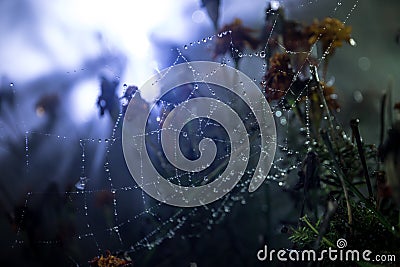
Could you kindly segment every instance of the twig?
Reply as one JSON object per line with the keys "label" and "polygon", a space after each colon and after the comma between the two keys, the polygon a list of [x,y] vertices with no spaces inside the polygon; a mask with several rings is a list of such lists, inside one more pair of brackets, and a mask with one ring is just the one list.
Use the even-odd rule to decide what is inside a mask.
{"label": "twig", "polygon": [[329,224],[331,220],[332,215],[336,212],[338,205],[337,201],[328,201],[328,205],[327,210],[325,214],[324,218],[319,228],[319,235],[316,242],[315,243],[315,249],[318,249],[321,241],[325,234],[329,226]]}
{"label": "twig", "polygon": [[392,125],[394,121],[393,120],[393,104],[392,99],[393,101],[392,93],[393,83],[393,79],[392,77],[389,81],[387,93],[388,97],[388,117],[389,125]]}
{"label": "twig", "polygon": [[[346,202],[348,217],[348,221],[349,225],[351,228],[352,230],[353,224],[353,220],[352,211],[349,199],[348,190],[346,184],[344,180],[344,173],[343,175],[339,175],[339,178],[343,189],[344,195]],[[321,130],[321,135],[326,144],[328,150],[333,158],[334,162],[339,166],[339,165],[334,154],[332,144],[330,140],[329,136],[326,131]],[[342,171],[342,169],[340,168],[338,169]]]}
{"label": "twig", "polygon": [[384,138],[385,124],[385,116],[386,106],[387,100],[386,102],[387,97],[387,93],[385,91],[384,93],[381,100],[381,112],[380,117],[381,123],[380,136],[380,140],[379,147],[382,147]]}
{"label": "twig", "polygon": [[362,165],[365,179],[367,185],[369,196],[372,200],[373,198],[373,194],[372,187],[369,174],[365,156],[364,152],[361,138],[358,127],[359,121],[358,119],[352,119],[350,123],[352,130],[354,136],[356,140],[358,151]]}
{"label": "twig", "polygon": [[297,115],[300,121],[305,128],[306,124],[304,117],[300,108],[298,105],[293,105],[295,106],[294,111],[295,115]]}
{"label": "twig", "polygon": [[311,65],[310,68],[313,80],[315,80],[318,90],[317,90],[322,104],[325,110],[328,120],[329,126],[332,136],[333,138],[334,136],[334,128],[332,120],[332,117],[328,106],[324,95],[323,89],[322,89],[318,75],[317,67],[315,65]]}

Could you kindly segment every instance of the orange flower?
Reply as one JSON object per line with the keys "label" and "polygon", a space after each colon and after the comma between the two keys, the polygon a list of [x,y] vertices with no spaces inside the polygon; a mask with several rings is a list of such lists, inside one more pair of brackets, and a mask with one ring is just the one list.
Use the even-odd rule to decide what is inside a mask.
{"label": "orange flower", "polygon": [[[236,18],[233,23],[226,25],[219,31],[214,53],[214,57],[220,55],[224,55],[228,50],[232,48],[237,49],[240,53],[246,46],[250,46],[253,50],[257,48],[259,41],[250,35],[254,30],[243,26],[240,19]],[[223,34],[229,31],[231,31],[231,34]]]}
{"label": "orange flower", "polygon": [[293,82],[294,72],[292,69],[289,56],[286,54],[282,54],[278,53],[271,57],[269,64],[270,67],[265,75],[261,84],[265,89],[268,101],[277,100],[284,96],[292,83]]}
{"label": "orange flower", "polygon": [[352,30],[350,26],[347,26],[339,20],[334,18],[327,17],[321,22],[315,20],[313,24],[309,26],[306,30],[310,36],[308,42],[311,44],[313,44],[319,40],[322,44],[323,51],[327,51],[330,47],[332,54],[337,47],[341,47],[343,42],[345,41],[352,45],[356,45],[354,41],[350,35]]}

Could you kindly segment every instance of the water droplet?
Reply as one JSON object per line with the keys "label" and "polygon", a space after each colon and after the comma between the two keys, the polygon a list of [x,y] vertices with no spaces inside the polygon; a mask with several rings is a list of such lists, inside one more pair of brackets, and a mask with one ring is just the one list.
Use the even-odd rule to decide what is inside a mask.
{"label": "water droplet", "polygon": [[265,58],[266,54],[265,51],[261,51],[259,54],[261,58]]}
{"label": "water droplet", "polygon": [[85,177],[80,177],[80,179],[75,185],[76,189],[81,190],[85,190],[86,185],[87,181],[87,178]]}
{"label": "water droplet", "polygon": [[186,137],[187,137],[187,132],[183,132],[183,136]]}
{"label": "water droplet", "polygon": [[186,45],[184,45],[184,49],[188,49],[188,46]]}
{"label": "water droplet", "polygon": [[13,87],[14,85],[14,83],[10,83],[10,87]]}

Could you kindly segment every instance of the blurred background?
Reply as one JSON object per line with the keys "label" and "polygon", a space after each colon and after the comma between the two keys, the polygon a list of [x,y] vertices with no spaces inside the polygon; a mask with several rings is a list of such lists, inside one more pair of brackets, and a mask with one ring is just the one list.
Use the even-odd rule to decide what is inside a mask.
{"label": "blurred background", "polygon": [[[145,196],[138,189],[120,190],[115,194],[110,189],[134,188],[135,184],[127,170],[118,140],[110,146],[109,140],[118,139],[120,126],[117,122],[119,106],[109,104],[118,100],[131,85],[140,87],[152,74],[183,60],[178,57],[180,52],[189,60],[220,60],[213,57],[214,42],[210,40],[200,45],[189,45],[217,33],[215,26],[219,29],[238,18],[257,35],[261,35],[269,2],[264,0],[242,1],[238,0],[220,1],[217,26],[208,13],[218,1],[182,0],[113,1],[101,0],[74,1],[58,0],[54,1],[2,0],[0,5],[0,199],[1,263],[10,265],[37,266],[56,264],[61,266],[88,265],[88,261],[108,250],[115,252],[129,251],[135,266],[188,266],[192,263],[202,266],[250,266],[258,264],[255,253],[265,244],[277,248],[291,246],[281,228],[292,220],[296,211],[289,196],[274,182],[268,182],[254,194],[236,193],[237,199],[229,199],[207,209],[201,208],[193,212],[162,206]],[[362,135],[367,142],[376,143],[379,138],[379,111],[382,92],[391,88],[394,102],[400,100],[400,20],[398,14],[400,3],[396,0],[333,1],[327,0],[313,1],[281,0],[270,3],[283,7],[287,18],[307,23],[329,16],[337,18],[352,26],[352,36],[358,44],[354,47],[346,45],[337,50],[331,60],[327,80],[335,86],[341,110],[336,116],[346,129],[350,118],[359,118]],[[243,58],[238,68],[259,82],[264,74],[261,59]],[[143,91],[138,101],[145,107],[156,99],[160,92]],[[115,232],[112,228],[122,222],[129,222]]]}

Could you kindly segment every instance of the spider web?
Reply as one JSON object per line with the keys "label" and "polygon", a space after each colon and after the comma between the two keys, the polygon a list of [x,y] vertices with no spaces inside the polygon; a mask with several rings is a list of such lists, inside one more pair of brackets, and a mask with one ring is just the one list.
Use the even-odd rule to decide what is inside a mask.
{"label": "spider web", "polygon": [[[14,250],[20,250],[29,244],[29,233],[25,230],[30,227],[37,227],[43,230],[35,236],[35,246],[42,250],[51,251],[61,247],[72,265],[84,265],[95,256],[103,254],[107,251],[128,253],[135,261],[136,254],[144,250],[151,250],[163,245],[165,240],[199,238],[207,231],[218,231],[218,225],[223,222],[237,204],[245,205],[250,197],[247,190],[260,150],[257,136],[251,143],[251,153],[248,166],[242,178],[232,191],[214,203],[190,209],[172,207],[149,198],[132,179],[126,168],[122,153],[121,140],[121,127],[124,114],[120,111],[111,134],[108,138],[89,137],[77,139],[75,134],[60,135],[26,129],[23,139],[19,141],[24,143],[24,176],[30,177],[32,169],[41,167],[40,150],[51,140],[55,150],[60,149],[57,162],[63,162],[62,150],[72,146],[75,152],[71,160],[76,176],[70,178],[70,187],[67,191],[51,187],[41,191],[28,191],[15,217],[16,232],[14,241],[11,245]],[[160,151],[160,123],[176,105],[198,95],[209,95],[230,103],[236,101],[221,88],[198,83],[186,85],[180,92],[187,90],[187,94],[178,95],[171,94],[157,100],[150,117],[152,130],[146,139],[157,146],[146,148],[154,155],[153,160],[160,172],[164,172],[170,181],[179,184],[200,184],[209,182],[212,173],[200,174],[184,173],[170,167]],[[299,125],[291,121],[295,104],[285,110],[275,102],[270,104],[275,117],[278,133],[278,150],[266,183],[273,182],[285,187],[290,172],[300,167],[304,156],[295,145],[291,135],[293,130],[303,138],[305,148],[310,145],[309,111],[308,86],[296,97],[295,102],[301,101],[302,97],[306,97],[306,127],[299,130]],[[199,119],[184,127],[180,135],[185,156],[192,159],[199,156],[198,141],[209,131],[211,139],[218,144],[218,153],[213,168],[226,164],[230,151],[230,142],[220,125],[213,120]],[[251,65],[254,72],[246,73],[259,85],[269,65],[265,59],[268,52],[267,46],[257,51],[247,51],[237,54],[233,45],[232,54],[242,59],[238,69]],[[216,39],[232,35],[228,31],[199,39],[175,49],[176,58],[170,69],[179,63],[190,64],[191,52],[200,50],[207,54]],[[239,112],[249,129],[257,135],[260,129],[250,127],[258,125],[250,109],[243,107]],[[102,171],[97,175],[90,169],[97,156],[98,151],[102,151],[103,165]],[[308,51],[295,52],[287,50],[283,44],[278,42],[280,49],[289,54],[315,55],[315,45]],[[268,35],[268,41],[272,37],[279,17],[278,13],[272,12],[266,15],[273,20],[273,26]],[[39,204],[41,208],[39,223],[31,218],[32,207]],[[234,57],[227,55],[216,59],[223,64],[234,66]],[[359,1],[355,1],[343,21],[346,23],[356,8]],[[60,175],[57,170],[61,166],[54,166],[47,171],[52,175]],[[332,12],[333,17],[341,7],[342,2],[338,0]],[[298,8],[305,8],[319,1],[310,1],[306,4],[298,5]],[[318,58],[318,66],[324,61],[326,53]],[[290,88],[285,93],[285,97],[292,97]],[[61,232],[42,229],[62,228]],[[302,68],[296,72],[296,77],[302,75]],[[17,100],[18,92],[13,88],[14,95]],[[308,67],[308,61],[304,60],[303,66]],[[2,119],[2,125],[6,125],[7,121]],[[75,225],[76,229],[71,229],[69,225]],[[134,97],[140,98],[138,92]]]}

